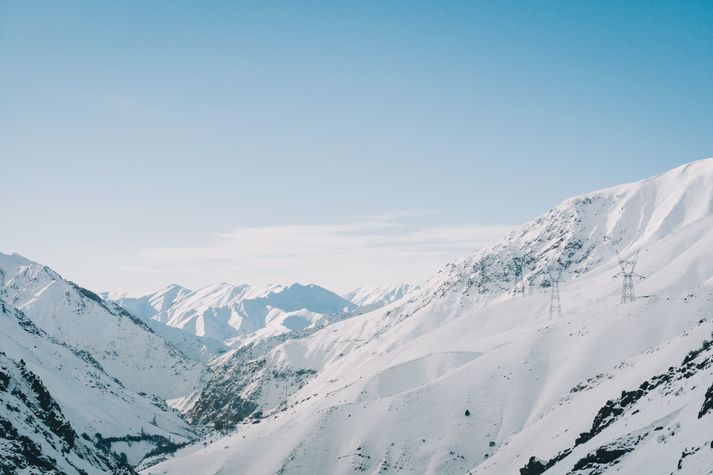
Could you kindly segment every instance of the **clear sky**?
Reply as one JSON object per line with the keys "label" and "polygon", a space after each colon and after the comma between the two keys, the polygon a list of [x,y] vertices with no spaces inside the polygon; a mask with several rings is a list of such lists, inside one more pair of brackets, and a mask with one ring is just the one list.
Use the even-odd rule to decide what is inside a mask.
{"label": "clear sky", "polygon": [[0,2],[0,252],[17,252],[51,266],[69,278],[98,291],[111,288],[150,289],[174,282],[193,287],[215,282],[254,283],[303,281],[343,290],[364,283],[421,280],[443,264],[548,209],[565,197],[645,177],[693,160],[713,156],[713,1],[625,2],[426,2],[364,1],[324,2],[226,1]]}

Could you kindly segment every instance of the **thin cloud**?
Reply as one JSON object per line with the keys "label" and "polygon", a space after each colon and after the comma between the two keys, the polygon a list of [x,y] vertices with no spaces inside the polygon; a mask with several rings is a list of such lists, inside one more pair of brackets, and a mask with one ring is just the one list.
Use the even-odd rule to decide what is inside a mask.
{"label": "thin cloud", "polygon": [[434,213],[433,211],[427,210],[401,210],[397,211],[384,212],[372,215],[367,216],[367,220],[374,220],[378,221],[385,220],[389,221],[401,218],[410,218],[422,216]]}
{"label": "thin cloud", "polygon": [[111,271],[122,271],[140,274],[152,274],[165,275],[173,273],[170,270],[153,268],[140,266],[118,266],[114,267],[107,267],[106,270]]}
{"label": "thin cloud", "polygon": [[143,272],[125,272],[136,278],[136,285],[146,286],[145,282],[155,282],[149,276],[148,268],[166,270],[171,276],[170,282],[179,282],[191,289],[217,282],[247,283],[257,285],[276,282],[287,283],[292,282],[315,283],[334,290],[346,292],[370,282],[374,283],[405,282],[417,283],[424,280],[448,262],[468,254],[508,233],[515,226],[472,224],[437,226],[417,223],[424,212],[409,211],[382,214],[337,224],[308,224],[238,227],[231,231],[207,235],[201,244],[186,246],[163,246],[144,249],[123,264],[144,268]]}
{"label": "thin cloud", "polygon": [[349,223],[321,225],[295,225],[248,227],[237,228],[231,232],[214,234],[206,243],[198,246],[162,247],[147,249],[142,252],[143,257],[157,260],[190,262],[195,261],[219,261],[251,267],[274,267],[278,262],[280,267],[318,261],[347,262],[357,259],[375,261],[424,257],[450,259],[472,251],[512,230],[514,226],[469,224],[454,226],[419,226],[407,225],[386,218],[382,220],[360,221]]}

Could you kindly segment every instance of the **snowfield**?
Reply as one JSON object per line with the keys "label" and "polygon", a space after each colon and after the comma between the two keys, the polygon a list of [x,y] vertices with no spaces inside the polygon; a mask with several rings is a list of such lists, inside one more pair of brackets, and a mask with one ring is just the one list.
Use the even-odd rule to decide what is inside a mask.
{"label": "snowfield", "polygon": [[[692,163],[648,179],[571,198],[495,242],[444,268],[419,286],[393,285],[360,288],[341,297],[319,286],[299,284],[261,288],[220,284],[193,291],[174,285],[146,296],[114,291],[100,296],[67,281],[51,269],[16,255],[0,256],[0,473],[289,474],[418,473],[437,474],[551,474],[654,473],[711,474],[713,465],[713,158]],[[621,262],[638,256],[635,302],[622,303]],[[562,315],[549,316],[555,275],[559,275]]]}
{"label": "snowfield", "polygon": [[167,399],[186,396],[198,388],[205,371],[205,366],[190,359],[179,350],[151,331],[148,326],[119,307],[114,307],[91,292],[65,280],[53,270],[17,255],[0,254],[0,298],[23,312],[42,330],[58,340],[87,351],[98,360],[106,371],[132,390],[155,394]]}
{"label": "snowfield", "polygon": [[366,313],[383,307],[393,302],[400,300],[408,293],[417,289],[409,284],[385,284],[379,285],[361,287],[343,295],[343,297],[356,305],[359,313]]}
{"label": "snowfield", "polygon": [[[17,432],[14,443],[0,437],[0,468],[4,468],[3,460],[17,450],[14,444],[24,445],[31,455],[33,445],[40,447],[39,459],[55,460],[46,466],[40,464],[36,466],[41,471],[32,473],[47,473],[49,465],[54,465],[58,473],[80,473],[79,469],[87,471],[87,464],[94,467],[94,474],[119,468],[113,458],[94,447],[100,433],[104,444],[118,454],[125,453],[129,463],[138,463],[144,455],[157,448],[157,442],[172,439],[174,443],[185,443],[197,438],[197,431],[186,423],[179,413],[170,409],[161,398],[127,389],[120,381],[106,373],[103,367],[90,353],[77,349],[50,336],[36,326],[25,314],[0,299],[0,399],[3,403],[0,421],[9,421]],[[130,436],[139,437],[142,432],[155,438],[146,441],[143,447],[136,443],[132,449],[117,447],[115,440]],[[89,456],[88,460],[78,460],[72,457],[64,464],[62,453],[77,451]],[[8,428],[4,428],[3,435],[12,435]],[[57,415],[51,415],[54,406]]]}
{"label": "snowfield", "polygon": [[[703,410],[713,381],[710,340],[713,322],[713,159],[695,162],[650,179],[569,199],[501,240],[444,269],[405,299],[376,311],[329,326],[305,338],[285,341],[254,361],[241,361],[241,392],[226,391],[222,400],[226,407],[251,402],[262,413],[248,417],[227,435],[181,449],[170,459],[145,471],[149,473],[384,473],[574,473],[600,473],[620,469],[627,473],[708,473],[713,464],[713,412]],[[616,252],[626,259],[639,252],[638,272],[647,277],[635,286],[640,298],[634,303],[620,304],[621,281],[611,279],[620,270]],[[564,267],[561,287],[563,318],[549,321],[550,270]],[[526,295],[514,294],[517,261],[522,261]],[[226,371],[237,374],[229,356],[223,362]],[[690,352],[703,348],[693,360],[683,363]],[[273,397],[277,387],[285,393],[283,400]],[[210,395],[212,401],[219,401],[217,388]]]}

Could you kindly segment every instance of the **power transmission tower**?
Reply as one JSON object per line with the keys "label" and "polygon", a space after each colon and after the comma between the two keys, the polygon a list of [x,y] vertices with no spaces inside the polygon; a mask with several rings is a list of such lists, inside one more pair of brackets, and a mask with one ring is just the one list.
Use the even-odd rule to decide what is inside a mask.
{"label": "power transmission tower", "polygon": [[524,257],[514,257],[512,258],[515,275],[515,280],[514,284],[513,293],[516,297],[518,293],[521,293],[524,298],[525,294],[525,283],[523,275],[524,261]]}
{"label": "power transmission tower", "polygon": [[634,289],[634,278],[644,279],[645,277],[634,272],[637,262],[639,253],[638,250],[632,259],[625,260],[621,258],[617,251],[617,256],[621,270],[621,271],[613,276],[613,278],[623,277],[623,281],[621,297],[621,304],[635,301],[636,297]]}
{"label": "power transmission tower", "polygon": [[563,270],[561,267],[558,271],[550,271],[549,273],[551,285],[550,289],[551,291],[550,307],[549,312],[550,316],[550,320],[557,318],[562,318],[562,312],[560,300],[560,295],[559,284]]}

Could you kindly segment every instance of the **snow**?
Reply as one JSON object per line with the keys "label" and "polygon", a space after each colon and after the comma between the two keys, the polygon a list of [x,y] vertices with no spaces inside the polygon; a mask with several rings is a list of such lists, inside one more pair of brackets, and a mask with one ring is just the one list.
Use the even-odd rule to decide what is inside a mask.
{"label": "snow", "polygon": [[[205,446],[198,444],[182,449],[170,460],[144,471],[148,473],[230,473],[238,465],[245,473],[352,473],[356,472],[483,473],[516,473],[534,456],[546,460],[573,446],[580,433],[588,431],[601,406],[674,366],[713,332],[713,257],[713,159],[693,163],[644,181],[574,197],[495,243],[441,271],[403,299],[371,313],[332,324],[306,338],[284,341],[258,360],[261,370],[240,373],[245,382],[233,395],[255,402],[265,415],[259,424],[241,423],[233,433]],[[631,410],[552,467],[552,473],[569,473],[577,462],[600,449],[626,448],[616,464],[597,466],[602,471],[622,469],[626,473],[673,472],[685,448],[698,449],[682,461],[684,473],[697,473],[713,464],[711,414],[696,418],[713,376],[708,366],[689,376],[651,392]],[[647,277],[635,287],[640,297],[635,303],[620,305],[620,281],[611,279],[619,270],[616,252],[626,259],[640,250],[638,272]],[[566,266],[561,284],[563,319],[549,321],[549,271],[562,263]],[[315,375],[295,386],[270,378],[270,371],[313,370]],[[523,257],[526,296],[514,295],[514,257]],[[235,375],[234,352],[214,368],[217,374]],[[275,400],[273,388],[280,384],[290,391],[285,400]]]}
{"label": "snow", "polygon": [[22,363],[11,360],[4,353],[0,353],[0,402],[4,409],[0,416],[0,469],[1,473],[52,474],[106,473],[114,468],[111,461],[106,459],[93,445],[81,439],[68,423],[55,401],[46,397],[46,391],[35,375]]}
{"label": "snow", "polygon": [[312,284],[270,285],[262,287],[222,283],[212,285],[193,291],[174,285],[154,293],[136,297],[123,297],[115,292],[105,294],[119,296],[116,302],[143,319],[150,319],[197,336],[202,337],[231,346],[237,346],[256,339],[255,337],[264,338],[306,328],[329,316],[347,314],[357,309],[353,303],[321,287]]}
{"label": "snow", "polygon": [[[104,372],[101,366],[88,355],[51,337],[37,327],[19,310],[0,300],[0,348],[4,357],[15,363],[23,361],[26,368],[40,378],[60,407],[64,415],[78,435],[87,434],[93,438],[95,433],[101,433],[103,437],[122,437],[128,435],[138,435],[143,428],[149,433],[173,438],[180,441],[188,441],[196,438],[196,432],[179,415],[151,396],[135,392],[125,387],[117,380]],[[156,427],[149,424],[155,416],[157,421]],[[37,440],[36,434],[32,439]]]}
{"label": "snow", "polygon": [[[713,160],[702,160],[648,179],[571,198],[497,241],[444,268],[418,287],[399,284],[362,287],[342,297],[318,286],[296,284],[259,287],[221,283],[193,291],[175,285],[144,295],[123,291],[102,294],[126,307],[128,311],[62,278],[56,271],[17,255],[0,254],[0,471],[47,472],[32,450],[51,458],[55,473],[111,473],[119,464],[102,444],[148,474],[312,473],[316,474],[395,473],[545,473],[709,473],[713,462],[713,211]],[[621,305],[620,260],[639,254],[636,271],[647,278],[636,282],[637,301]],[[185,421],[222,428],[166,457],[145,458],[146,454],[169,441],[180,444],[195,440],[200,430]],[[550,272],[561,269],[562,318],[549,319]],[[517,261],[521,261],[525,293],[516,292]]]}
{"label": "snow", "polygon": [[102,298],[116,302],[133,314],[143,319],[148,319],[160,312],[165,310],[171,306],[174,302],[183,298],[192,292],[176,284],[172,284],[153,293],[145,294],[136,293],[123,290],[115,290],[101,293]]}
{"label": "snow", "polygon": [[149,327],[119,308],[113,308],[94,294],[65,280],[53,270],[15,255],[11,256],[0,253],[0,297],[26,314],[39,328],[58,340],[87,351],[98,360],[105,370],[132,390],[156,394],[165,399],[185,396],[198,389],[205,372],[205,365],[188,358],[179,350],[151,331]]}
{"label": "snow", "polygon": [[411,291],[415,290],[415,286],[408,284],[386,284],[360,287],[342,296],[346,299],[350,301],[358,307],[357,313],[366,313],[383,307],[402,298]]}

